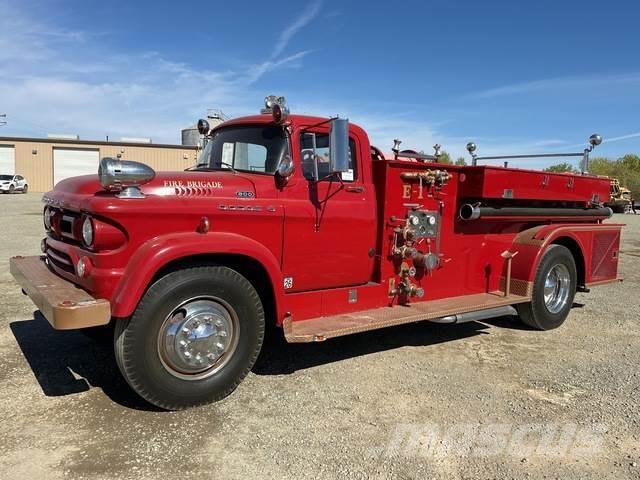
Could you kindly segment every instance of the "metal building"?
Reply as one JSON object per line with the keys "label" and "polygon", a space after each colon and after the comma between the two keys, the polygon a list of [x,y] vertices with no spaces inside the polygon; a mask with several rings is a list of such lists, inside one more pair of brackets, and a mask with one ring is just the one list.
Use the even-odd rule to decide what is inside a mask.
{"label": "metal building", "polygon": [[182,170],[195,164],[198,147],[189,145],[174,145],[133,142],[89,141],[61,138],[40,138],[0,137],[0,174],[18,174],[24,176],[28,181],[30,192],[45,192],[51,190],[58,181],[71,176],[97,173],[99,160],[104,157],[119,158],[143,162],[158,171]]}

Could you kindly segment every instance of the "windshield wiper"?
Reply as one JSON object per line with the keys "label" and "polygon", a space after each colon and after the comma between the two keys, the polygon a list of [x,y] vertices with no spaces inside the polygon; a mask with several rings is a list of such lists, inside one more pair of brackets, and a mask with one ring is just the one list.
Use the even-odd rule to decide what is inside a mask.
{"label": "windshield wiper", "polygon": [[232,172],[237,174],[238,173],[237,170],[234,169],[233,165],[223,161],[221,161],[220,164],[229,167],[229,168]]}
{"label": "windshield wiper", "polygon": [[198,164],[194,166],[186,168],[185,171],[192,171],[199,170],[203,170],[206,168],[202,168],[207,166],[207,164],[203,163],[202,164]]}
{"label": "windshield wiper", "polygon": [[214,167],[210,167],[206,164],[201,164],[191,167],[185,170],[192,171],[212,171],[229,170],[236,174],[239,172],[230,164],[226,162],[218,162],[223,165],[229,168]]}

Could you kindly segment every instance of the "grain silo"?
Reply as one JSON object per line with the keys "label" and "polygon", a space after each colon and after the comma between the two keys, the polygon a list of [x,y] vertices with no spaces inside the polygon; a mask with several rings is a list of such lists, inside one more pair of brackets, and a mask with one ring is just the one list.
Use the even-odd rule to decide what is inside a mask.
{"label": "grain silo", "polygon": [[[181,132],[182,146],[201,146],[202,137],[197,128],[197,123],[191,126],[182,130]],[[223,122],[227,118],[221,110],[208,110],[207,115],[207,119],[212,129],[213,128]]]}

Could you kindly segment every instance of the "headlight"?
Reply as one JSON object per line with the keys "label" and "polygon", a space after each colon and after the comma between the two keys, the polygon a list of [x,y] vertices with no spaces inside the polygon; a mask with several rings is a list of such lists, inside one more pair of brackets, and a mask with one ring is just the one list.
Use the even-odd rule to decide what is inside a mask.
{"label": "headlight", "polygon": [[53,215],[53,210],[52,212],[51,208],[47,207],[44,211],[43,219],[44,225],[47,230],[50,230],[52,227],[51,219]]}
{"label": "headlight", "polygon": [[93,223],[90,217],[86,217],[82,225],[82,238],[85,246],[90,247],[92,246],[94,239],[94,228]]}

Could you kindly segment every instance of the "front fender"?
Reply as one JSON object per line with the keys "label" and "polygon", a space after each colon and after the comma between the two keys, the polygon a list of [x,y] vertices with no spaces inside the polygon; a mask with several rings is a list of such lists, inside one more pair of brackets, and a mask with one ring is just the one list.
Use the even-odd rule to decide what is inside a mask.
{"label": "front fender", "polygon": [[282,275],[279,262],[274,254],[262,244],[250,238],[233,233],[219,232],[210,233],[182,232],[155,237],[143,244],[130,259],[111,300],[112,317],[123,318],[131,316],[156,273],[163,267],[173,261],[197,255],[210,254],[229,254],[246,256],[260,263],[268,274],[273,289],[276,319],[280,319],[283,306],[283,298]]}

